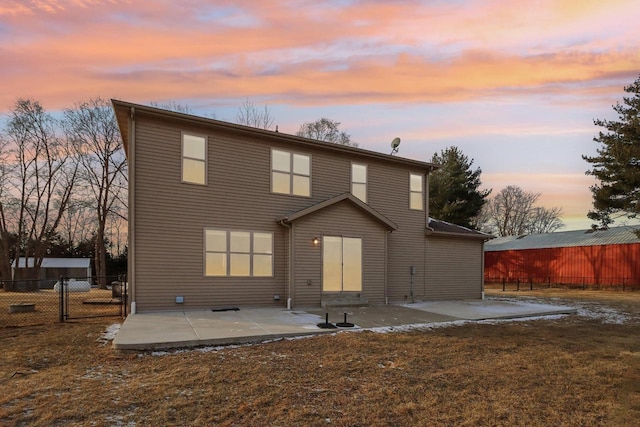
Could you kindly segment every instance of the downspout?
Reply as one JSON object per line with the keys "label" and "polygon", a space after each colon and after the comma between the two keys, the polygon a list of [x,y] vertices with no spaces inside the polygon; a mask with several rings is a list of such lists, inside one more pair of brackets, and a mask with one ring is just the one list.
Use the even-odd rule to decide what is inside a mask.
{"label": "downspout", "polygon": [[388,257],[389,259],[388,251],[388,237],[390,233],[390,231],[386,231],[385,235],[384,248],[385,259],[384,264],[384,297],[385,305],[389,305],[388,296]]}
{"label": "downspout", "polygon": [[426,224],[425,222],[427,229],[429,226],[429,171],[428,171],[425,176],[425,216]]}
{"label": "downspout", "polygon": [[127,279],[129,287],[128,292],[130,296],[130,314],[136,314],[136,296],[135,273],[135,257],[136,253],[135,246],[135,232],[134,228],[135,216],[135,160],[135,108],[131,107],[129,123],[129,140],[128,173],[128,265],[127,267],[128,273]]}
{"label": "downspout", "polygon": [[[423,300],[427,299],[426,298],[427,292],[427,252],[428,240],[425,233],[424,237],[423,254]],[[428,231],[430,229],[429,224],[429,170],[425,176],[425,226]]]}
{"label": "downspout", "polygon": [[291,311],[293,302],[292,297],[292,245],[293,241],[292,234],[292,228],[291,224],[286,223],[285,220],[282,220],[278,223],[288,229],[288,236],[289,242],[287,246],[287,309]]}
{"label": "downspout", "polygon": [[484,300],[485,298],[484,285],[485,287],[484,280],[485,263],[484,256],[484,247],[486,240],[483,240],[481,246],[481,299]]}

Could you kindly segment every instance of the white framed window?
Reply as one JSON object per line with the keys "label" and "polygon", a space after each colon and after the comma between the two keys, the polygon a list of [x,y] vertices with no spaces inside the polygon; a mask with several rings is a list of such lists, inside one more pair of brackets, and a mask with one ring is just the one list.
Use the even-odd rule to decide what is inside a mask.
{"label": "white framed window", "polygon": [[207,165],[207,137],[185,133],[182,133],[182,182],[197,184],[202,185],[206,185],[207,179],[206,175]]}
{"label": "white framed window", "polygon": [[271,182],[271,190],[273,193],[286,194],[298,196],[310,197],[311,193],[311,181],[310,177],[311,169],[311,159],[309,155],[299,154],[281,150],[271,149],[271,169],[272,173]]}
{"label": "white framed window", "polygon": [[424,188],[423,175],[414,174],[410,174],[409,185],[410,209],[417,210],[424,210]]}
{"label": "white framed window", "polygon": [[204,233],[205,266],[204,270],[205,276],[257,277],[273,277],[273,233],[240,231],[224,230],[205,228]]}
{"label": "white framed window", "polygon": [[351,163],[351,194],[366,203],[367,201],[367,165],[363,164]]}

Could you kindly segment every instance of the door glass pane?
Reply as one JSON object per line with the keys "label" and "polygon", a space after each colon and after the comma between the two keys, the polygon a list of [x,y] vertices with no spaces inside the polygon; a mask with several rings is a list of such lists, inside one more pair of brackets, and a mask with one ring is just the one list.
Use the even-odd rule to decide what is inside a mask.
{"label": "door glass pane", "polygon": [[183,158],[183,181],[188,182],[199,184],[205,184],[205,168],[206,162],[199,160],[195,160]]}
{"label": "door glass pane", "polygon": [[342,283],[342,239],[339,237],[323,236],[323,291],[330,292],[338,292],[342,290],[341,281]]}
{"label": "door glass pane", "polygon": [[277,193],[290,194],[290,175],[287,173],[272,172],[272,192]]}
{"label": "door glass pane", "polygon": [[226,252],[226,231],[218,230],[206,230],[206,251],[217,252]]}
{"label": "door glass pane", "polygon": [[253,255],[253,276],[260,277],[268,276],[272,276],[272,255]]}
{"label": "door glass pane", "polygon": [[349,238],[345,237],[343,240],[343,291],[362,291],[362,242],[360,238]]}
{"label": "door glass pane", "polygon": [[205,148],[206,146],[204,137],[183,134],[183,156],[192,158],[197,159],[205,160]]}
{"label": "door glass pane", "polygon": [[305,176],[293,175],[293,194],[300,196],[310,196],[310,178]]}
{"label": "door glass pane", "polygon": [[294,154],[293,157],[293,173],[297,174],[309,176],[310,174],[310,157],[306,155]]}
{"label": "door glass pane", "polygon": [[272,170],[277,171],[286,172],[290,172],[290,153],[288,152],[276,150],[272,150]]}
{"label": "door glass pane", "polygon": [[250,254],[230,254],[230,276],[250,276]]}
{"label": "door glass pane", "polygon": [[226,253],[206,253],[206,261],[205,274],[208,276],[226,276],[227,274]]}
{"label": "door glass pane", "polygon": [[250,251],[250,232],[235,232],[231,231],[230,234],[230,252],[234,252],[249,253]]}

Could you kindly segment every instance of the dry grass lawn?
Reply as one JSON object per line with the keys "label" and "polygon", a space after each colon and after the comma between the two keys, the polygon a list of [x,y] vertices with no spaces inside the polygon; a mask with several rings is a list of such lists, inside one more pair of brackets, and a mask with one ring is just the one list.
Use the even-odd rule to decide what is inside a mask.
{"label": "dry grass lawn", "polygon": [[[41,290],[37,292],[5,292],[0,287],[0,328],[6,327],[49,324],[59,321],[60,303],[60,294],[52,290]],[[86,304],[87,301],[111,301],[112,290],[92,289],[88,292],[68,292],[68,314],[70,318],[81,318],[89,316],[102,316],[117,315],[120,311],[120,307],[117,303],[113,304]],[[23,313],[10,313],[10,305],[21,303],[35,303],[35,311]]]}
{"label": "dry grass lawn", "polygon": [[[582,308],[579,315],[513,322],[476,323],[429,330],[393,333],[354,332],[207,351],[189,351],[160,354],[115,352],[109,345],[97,341],[104,329],[117,318],[47,326],[0,329],[2,356],[0,364],[0,425],[58,426],[81,425],[112,426],[155,425],[289,426],[296,425],[326,426],[640,426],[640,294],[552,290],[512,293],[488,290],[491,295],[522,298],[535,297],[542,301],[573,302]],[[587,316],[588,309],[597,309],[604,317]]]}

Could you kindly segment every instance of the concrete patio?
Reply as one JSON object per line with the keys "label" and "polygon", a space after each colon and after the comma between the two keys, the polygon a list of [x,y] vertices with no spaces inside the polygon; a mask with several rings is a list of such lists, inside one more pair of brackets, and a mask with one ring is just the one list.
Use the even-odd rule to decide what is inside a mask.
{"label": "concrete patio", "polygon": [[[222,311],[200,310],[136,314],[128,316],[113,341],[113,348],[120,350],[143,350],[252,343],[273,339],[335,332],[337,329],[322,329],[316,325],[324,322],[327,310],[319,308],[288,310],[281,308],[242,308],[237,311]],[[409,304],[365,307],[334,310],[329,310],[329,323],[344,322],[344,312],[348,313],[347,321],[354,324],[354,328],[338,328],[338,330],[346,330],[425,325],[443,322],[517,318],[575,313],[576,309],[570,307],[495,300],[472,300],[468,301],[434,301]]]}

